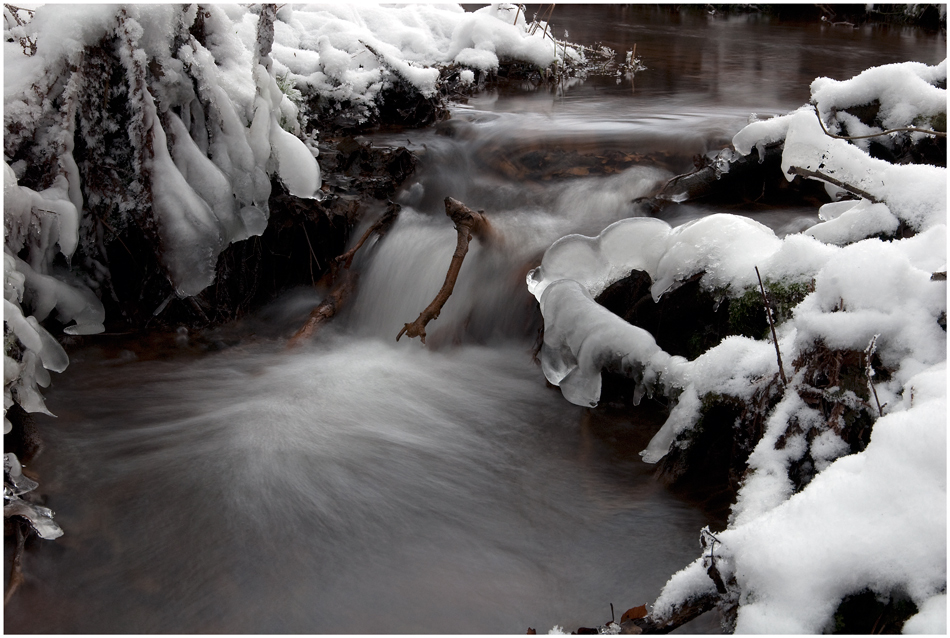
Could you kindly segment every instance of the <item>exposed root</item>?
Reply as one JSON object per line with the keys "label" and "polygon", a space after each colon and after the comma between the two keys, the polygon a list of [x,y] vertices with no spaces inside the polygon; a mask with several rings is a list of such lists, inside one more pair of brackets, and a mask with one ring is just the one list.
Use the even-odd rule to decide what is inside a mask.
{"label": "exposed root", "polygon": [[457,232],[457,245],[448,269],[444,283],[432,302],[423,310],[415,321],[406,324],[396,337],[397,342],[405,333],[411,338],[418,336],[425,345],[425,329],[427,324],[438,317],[442,308],[451,295],[472,237],[477,236],[488,244],[499,243],[501,238],[480,211],[474,211],[455,199],[448,196],[445,200],[446,214],[454,221]]}

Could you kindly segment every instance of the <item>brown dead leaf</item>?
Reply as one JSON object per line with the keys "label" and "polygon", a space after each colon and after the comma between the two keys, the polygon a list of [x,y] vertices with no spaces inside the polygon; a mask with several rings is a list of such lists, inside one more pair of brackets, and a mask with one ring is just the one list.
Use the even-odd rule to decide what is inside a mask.
{"label": "brown dead leaf", "polygon": [[622,615],[621,622],[622,623],[628,620],[643,618],[647,616],[646,604],[640,606],[629,609]]}
{"label": "brown dead leaf", "polygon": [[536,635],[537,633],[537,631],[533,628],[531,628],[529,627],[526,633],[526,635]]}

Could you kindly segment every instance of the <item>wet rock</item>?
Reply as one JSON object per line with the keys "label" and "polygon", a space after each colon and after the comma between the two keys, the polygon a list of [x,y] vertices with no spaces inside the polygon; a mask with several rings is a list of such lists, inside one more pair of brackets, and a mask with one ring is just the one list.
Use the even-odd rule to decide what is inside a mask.
{"label": "wet rock", "polygon": [[650,293],[651,279],[644,271],[634,270],[631,274],[608,287],[597,297],[596,301],[630,323],[649,331],[662,349],[671,354],[693,359],[715,345],[730,333],[728,307],[729,299],[719,300],[700,286],[702,273],[695,275],[664,295],[655,303]]}

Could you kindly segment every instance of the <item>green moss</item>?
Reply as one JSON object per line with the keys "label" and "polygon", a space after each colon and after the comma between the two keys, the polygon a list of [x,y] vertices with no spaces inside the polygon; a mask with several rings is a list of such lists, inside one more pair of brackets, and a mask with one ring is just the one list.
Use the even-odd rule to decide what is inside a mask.
{"label": "green moss", "polygon": [[[745,289],[741,296],[729,300],[729,333],[757,339],[766,339],[771,336],[760,289],[756,285]],[[813,290],[813,283],[789,283],[766,280],[764,286],[771,304],[773,320],[778,326],[791,318],[793,309]]]}
{"label": "green moss", "polygon": [[920,116],[914,119],[913,126],[922,128],[929,127],[936,131],[946,133],[946,113],[938,113],[938,114],[930,117]]}

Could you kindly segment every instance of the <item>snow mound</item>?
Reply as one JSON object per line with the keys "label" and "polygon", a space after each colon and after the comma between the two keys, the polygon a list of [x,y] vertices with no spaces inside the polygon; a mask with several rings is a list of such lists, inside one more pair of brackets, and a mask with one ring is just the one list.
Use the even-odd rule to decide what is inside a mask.
{"label": "snow mound", "polygon": [[[662,620],[686,600],[712,595],[738,607],[735,631],[742,633],[816,633],[832,629],[833,615],[844,597],[870,591],[881,599],[909,598],[920,611],[904,625],[907,632],[946,631],[946,205],[946,168],[923,165],[895,165],[869,156],[862,146],[825,134],[820,121],[838,108],[877,102],[886,127],[908,127],[946,111],[946,91],[933,85],[946,77],[946,62],[934,67],[911,63],[869,70],[844,83],[821,78],[812,85],[813,104],[781,117],[750,123],[732,140],[739,154],[784,141],[782,168],[789,180],[801,174],[862,196],[822,206],[816,226],[781,239],[755,222],[729,215],[712,215],[676,228],[654,219],[636,218],[616,222],[595,237],[567,236],[554,243],[527,278],[528,289],[539,301],[545,325],[541,370],[572,404],[592,406],[599,402],[602,370],[625,373],[632,380],[636,399],[658,391],[676,400],[667,420],[641,454],[646,462],[659,462],[673,446],[689,446],[688,432],[701,420],[706,399],[722,395],[748,401],[779,377],[775,344],[732,335],[690,362],[662,351],[650,334],[600,307],[592,298],[636,269],[650,275],[654,300],[695,275],[703,288],[718,297],[735,299],[758,289],[756,268],[766,283],[803,286],[807,292],[775,330],[787,382],[766,414],[726,529],[716,535],[715,557],[704,556],[672,577],[657,601],[651,617]],[[874,417],[870,444],[857,454],[837,433],[838,424],[818,410],[808,373],[809,357],[816,352],[859,353],[877,408],[838,386],[825,391]],[[815,475],[798,487],[789,468],[806,457]],[[727,585],[722,595],[706,572],[713,561]],[[870,357],[877,357],[890,378],[874,378]]]}

